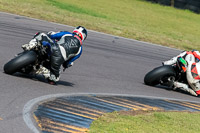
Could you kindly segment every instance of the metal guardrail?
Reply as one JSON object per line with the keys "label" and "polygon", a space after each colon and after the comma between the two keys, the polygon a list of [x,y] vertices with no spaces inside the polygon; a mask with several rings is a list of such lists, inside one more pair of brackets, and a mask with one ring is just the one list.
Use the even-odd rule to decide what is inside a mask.
{"label": "metal guardrail", "polygon": [[185,9],[191,10],[192,11],[196,13],[200,13],[200,0],[145,0],[148,1],[161,4],[161,5],[172,6],[176,8]]}

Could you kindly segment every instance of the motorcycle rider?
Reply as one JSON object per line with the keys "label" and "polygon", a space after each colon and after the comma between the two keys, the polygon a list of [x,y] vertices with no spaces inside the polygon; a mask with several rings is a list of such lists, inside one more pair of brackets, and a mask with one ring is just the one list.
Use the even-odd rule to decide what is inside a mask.
{"label": "motorcycle rider", "polygon": [[80,57],[82,52],[82,45],[83,41],[87,38],[87,30],[83,26],[79,26],[74,29],[72,33],[71,32],[65,31],[55,32],[51,31],[46,34],[44,33],[37,33],[31,41],[27,44],[22,45],[23,50],[29,50],[33,49],[37,46],[43,46],[47,47],[50,52],[50,66],[48,69],[42,66],[41,66],[39,70],[34,73],[38,74],[41,74],[47,79],[50,84],[56,84],[57,81],[59,81],[60,75],[60,70],[61,64],[64,68],[63,71],[67,68],[72,66],[74,61]]}
{"label": "motorcycle rider", "polygon": [[165,61],[164,60],[163,65],[172,65],[176,63],[178,58],[179,60],[180,58],[184,59],[186,62],[185,61],[186,71],[186,78],[188,82],[189,86],[187,84],[183,83],[182,83],[175,81],[173,85],[174,85],[174,89],[178,88],[185,91],[190,93],[191,94],[195,96],[200,96],[200,61],[200,52],[196,50],[191,50],[193,51],[184,51],[175,57],[167,61]]}

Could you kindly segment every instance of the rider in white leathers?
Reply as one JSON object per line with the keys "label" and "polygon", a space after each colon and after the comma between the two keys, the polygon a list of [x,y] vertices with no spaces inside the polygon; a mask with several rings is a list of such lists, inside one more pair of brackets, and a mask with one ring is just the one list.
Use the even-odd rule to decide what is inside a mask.
{"label": "rider in white leathers", "polygon": [[191,50],[193,51],[185,51],[181,53],[177,56],[172,58],[172,59],[163,62],[163,65],[171,65],[176,63],[178,57],[182,57],[187,63],[186,68],[186,76],[189,86],[187,84],[174,81],[174,89],[179,88],[195,96],[200,96],[200,61],[200,52],[196,50]]}

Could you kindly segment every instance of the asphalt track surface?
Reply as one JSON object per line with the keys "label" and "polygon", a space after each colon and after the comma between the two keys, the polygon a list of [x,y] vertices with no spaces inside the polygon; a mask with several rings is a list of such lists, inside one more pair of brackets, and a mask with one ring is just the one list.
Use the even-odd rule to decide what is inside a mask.
{"label": "asphalt track surface", "polygon": [[61,74],[61,78],[57,86],[48,85],[41,77],[35,77],[18,74],[14,76],[8,75],[4,73],[3,68],[4,64],[12,58],[18,53],[22,51],[21,45],[28,42],[36,32],[56,31],[65,30],[71,31],[75,28],[67,26],[28,18],[20,16],[3,13],[0,13],[0,85],[0,132],[5,133],[27,133],[31,132],[27,126],[23,119],[23,109],[27,102],[35,98],[42,97],[42,96],[60,94],[64,93],[69,94],[91,93],[120,94],[125,95],[142,96],[184,100],[195,102],[199,102],[200,99],[181,92],[173,91],[163,88],[144,86],[143,79],[145,74],[154,68],[161,65],[161,62],[170,58],[178,54],[180,51],[178,50],[147,43],[100,33],[92,31],[88,31],[88,38],[84,43],[82,56],[75,63],[73,67],[68,69]]}

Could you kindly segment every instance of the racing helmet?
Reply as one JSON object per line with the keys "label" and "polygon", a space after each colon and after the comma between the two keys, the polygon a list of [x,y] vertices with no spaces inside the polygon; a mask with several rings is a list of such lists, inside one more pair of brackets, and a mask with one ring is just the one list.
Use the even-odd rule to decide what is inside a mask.
{"label": "racing helmet", "polygon": [[73,30],[73,34],[74,34],[80,37],[83,42],[87,37],[87,32],[86,28],[83,27],[83,26],[79,26],[77,27]]}

